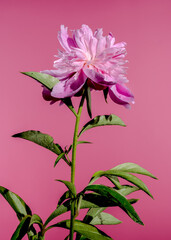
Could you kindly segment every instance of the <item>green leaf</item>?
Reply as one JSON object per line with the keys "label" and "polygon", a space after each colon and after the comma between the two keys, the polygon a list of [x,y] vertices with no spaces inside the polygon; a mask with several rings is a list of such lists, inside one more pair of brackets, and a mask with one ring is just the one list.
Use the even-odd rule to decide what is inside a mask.
{"label": "green leaf", "polygon": [[[90,194],[84,194],[84,200],[89,201],[94,204],[96,204],[96,208],[90,208],[83,220],[83,222],[88,223],[89,223],[99,214],[104,211],[107,207],[112,206],[117,206],[118,204],[112,201],[111,201],[107,198],[98,194],[92,193],[88,193]],[[117,191],[121,194],[125,196],[135,191],[139,190],[139,188],[133,186],[121,185],[122,188],[118,190],[115,191]],[[129,203],[132,204],[136,203],[139,200],[137,199],[128,199]],[[76,239],[76,240],[80,240],[83,239],[78,233]],[[104,206],[98,208],[97,206]]]}
{"label": "green leaf", "polygon": [[[61,205],[56,208],[51,214],[46,221],[44,225],[46,226],[47,224],[55,218],[62,214],[67,213],[65,212],[70,211],[71,207],[71,202],[72,201],[68,200],[66,201]],[[88,199],[86,200],[83,199],[81,202],[80,209],[92,208],[92,207],[96,208],[96,207],[98,208],[99,206],[98,205],[94,203],[89,201]],[[85,194],[83,197],[87,196],[89,194]]]}
{"label": "green leaf", "polygon": [[69,235],[67,236],[66,236],[64,240],[68,240],[70,235]]}
{"label": "green leaf", "polygon": [[0,194],[2,194],[2,195],[7,201],[16,213],[19,220],[21,220],[24,216],[28,215],[32,215],[31,209],[28,206],[18,195],[1,186],[0,187]]}
{"label": "green leaf", "polygon": [[[82,144],[92,144],[92,142],[86,141],[77,141],[77,145]],[[70,152],[72,148],[72,144],[71,144],[68,149],[67,152],[68,154]]]}
{"label": "green leaf", "polygon": [[68,181],[60,180],[56,179],[56,181],[58,181],[64,183],[69,190],[72,194],[75,198],[77,194],[76,192],[76,189],[74,184]]}
{"label": "green leaf", "polygon": [[[22,132],[14,135],[11,137],[17,137],[28,140],[29,141],[33,142],[49,150],[58,155],[59,155],[64,152],[63,151],[59,144],[55,144],[54,141],[54,140],[50,135],[39,132],[41,131],[30,130],[28,131]],[[68,165],[68,162],[64,155],[63,157],[62,157],[64,160]]]}
{"label": "green leaf", "polygon": [[93,119],[85,124],[79,134],[79,136],[84,132],[89,129],[100,126],[113,125],[127,126],[124,123],[118,116],[111,114],[112,115],[107,115],[97,116]]}
{"label": "green leaf", "polygon": [[90,181],[89,185],[96,181],[99,178],[103,176],[107,177],[112,175],[115,176],[120,177],[132,183],[138,187],[146,193],[151,197],[153,198],[153,197],[147,187],[143,182],[143,181],[138,178],[135,176],[126,172],[124,172],[116,170],[109,170],[105,171],[99,171],[95,173]]}
{"label": "green leaf", "polygon": [[[119,202],[115,200],[99,194],[93,193],[87,193],[83,195],[83,199],[81,203],[81,208],[100,208],[98,207],[102,208],[119,206],[118,203]],[[132,199],[128,199],[127,201],[132,202]],[[118,191],[120,190],[114,190],[116,191],[120,194],[122,194]]]}
{"label": "green leaf", "polygon": [[[75,220],[74,227],[74,231],[86,237],[91,240],[113,240],[103,232],[96,227],[89,224],[87,224],[77,220]],[[47,228],[49,229],[55,227],[60,227],[68,229],[70,229],[70,220],[67,220],[60,222],[49,227]]]}
{"label": "green leaf", "polygon": [[14,233],[11,238],[11,240],[20,240],[26,235],[28,230],[31,217],[32,216],[26,215],[21,221]]}
{"label": "green leaf", "polygon": [[[117,202],[112,201],[104,196],[97,194],[93,193],[89,193],[84,195],[84,200],[85,200],[97,205],[98,206],[102,206],[98,208],[91,208],[88,212],[84,219],[84,222],[89,223],[90,223],[91,220],[92,219],[98,215],[98,214],[102,212],[107,208],[105,207],[114,206],[118,206]],[[139,188],[131,186],[123,186],[122,189],[116,191],[125,196],[139,189]],[[136,200],[138,199],[128,199],[128,201],[132,204],[138,201]],[[91,219],[89,217],[91,214]]]}
{"label": "green leaf", "polygon": [[40,236],[40,234],[37,234],[35,235],[31,238],[28,239],[32,240],[44,240],[45,238],[45,236]]}
{"label": "green leaf", "polygon": [[118,206],[124,210],[134,221],[142,225],[143,225],[142,221],[141,220],[136,212],[132,206],[129,202],[125,197],[115,190],[109,187],[102,185],[90,185],[85,188],[84,191],[92,191],[97,193],[108,198],[110,200],[118,203]]}
{"label": "green leaf", "polygon": [[61,197],[58,202],[57,208],[58,207],[67,199],[70,198],[70,191],[69,190],[65,192]]}
{"label": "green leaf", "polygon": [[[101,207],[99,208],[90,208],[84,218],[83,221],[84,222],[88,224],[97,216],[107,208],[105,207]],[[77,239],[79,239],[78,236]]]}
{"label": "green leaf", "polygon": [[121,189],[122,187],[122,186],[119,181],[119,180],[116,176],[108,175],[110,176],[106,176],[115,186],[117,189]]}
{"label": "green leaf", "polygon": [[72,103],[71,98],[63,98],[65,99],[61,99],[64,104],[73,112],[76,117],[77,117],[77,114],[74,108]]}
{"label": "green leaf", "polygon": [[[89,239],[83,236],[81,236],[80,240],[89,240]],[[77,240],[77,239],[76,238],[76,240]]]}
{"label": "green leaf", "polygon": [[87,213],[83,221],[83,222],[92,224],[93,225],[112,225],[119,224],[122,222],[111,215],[107,213],[103,212],[106,208],[91,208]]}
{"label": "green leaf", "polygon": [[118,189],[120,190],[115,190],[117,191],[121,194],[125,196],[126,196],[136,191],[141,190],[139,188],[134,186],[128,185],[122,185],[122,188]]}
{"label": "green leaf", "polygon": [[84,200],[92,204],[94,204],[94,207],[107,207],[118,206],[118,202],[115,200],[114,202],[114,200],[103,195],[98,194],[94,193],[85,193],[83,196],[83,200]]}
{"label": "green leaf", "polygon": [[[84,196],[81,202],[80,209],[93,208],[105,207],[105,208],[109,206],[118,206],[118,203],[113,201],[111,201],[107,198],[98,194],[90,193],[82,195]],[[72,201],[68,200],[61,205],[56,208],[51,214],[46,221],[44,225],[45,226],[55,218],[69,211],[70,211],[71,207],[71,202]],[[128,200],[131,204],[132,199]]]}
{"label": "green leaf", "polygon": [[47,134],[41,133],[40,131],[30,130],[28,131],[22,132],[14,135],[11,137],[17,137],[28,140],[29,141],[33,142],[57,154],[58,155],[60,155],[62,151],[60,146],[59,148],[54,142],[54,139],[50,136]]}
{"label": "green leaf", "polygon": [[158,179],[155,176],[145,169],[134,163],[125,163],[121,164],[111,169],[112,170],[125,172],[132,173],[140,174],[145,175],[151,177],[155,179]]}
{"label": "green leaf", "polygon": [[70,200],[69,200],[65,202],[63,202],[65,203],[61,205],[54,210],[51,214],[46,221],[44,225],[45,226],[51,221],[58,216],[64,213],[65,213],[70,210],[71,204],[70,205]]}
{"label": "green leaf", "polygon": [[83,143],[88,144],[92,144],[92,142],[86,141],[79,141],[78,140],[77,145],[80,144],[85,144]]}
{"label": "green leaf", "polygon": [[91,94],[90,87],[87,86],[86,89],[86,95],[87,109],[89,115],[91,119],[92,118],[91,105]]}
{"label": "green leaf", "polygon": [[38,72],[21,72],[21,73],[30,77],[36,80],[50,90],[52,90],[52,89],[59,81],[58,79],[50,75]]}
{"label": "green leaf", "polygon": [[[0,187],[0,193],[7,201],[16,213],[19,220],[22,221],[25,217],[26,216],[30,216],[30,219],[32,214],[31,210],[25,202],[16,194],[1,186]],[[28,232],[27,233],[29,237],[34,236],[36,233],[36,231],[33,226],[31,227],[30,227]],[[23,221],[20,226],[19,224],[19,229],[22,227],[21,233],[23,230],[23,229],[28,220],[27,219],[25,223],[25,221]],[[20,230],[15,230],[18,232]],[[23,222],[23,226],[22,224]],[[19,233],[15,233],[17,234]]]}
{"label": "green leaf", "polygon": [[43,229],[43,224],[42,220],[37,214],[33,214],[31,217],[30,223],[29,226],[30,227],[34,224],[38,224],[41,230]]}
{"label": "green leaf", "polygon": [[90,223],[90,224],[95,225],[114,225],[122,223],[122,222],[110,214],[103,212],[99,213],[96,217],[94,217]]}
{"label": "green leaf", "polygon": [[57,158],[55,161],[54,166],[55,167],[59,161],[59,160],[65,156],[65,153],[63,151]]}
{"label": "green leaf", "polygon": [[153,198],[153,197],[147,187],[142,180],[141,180],[135,176],[131,174],[125,172],[121,172],[117,171],[115,174],[115,175],[124,179],[132,183],[136,186],[138,187],[146,193],[152,198]]}

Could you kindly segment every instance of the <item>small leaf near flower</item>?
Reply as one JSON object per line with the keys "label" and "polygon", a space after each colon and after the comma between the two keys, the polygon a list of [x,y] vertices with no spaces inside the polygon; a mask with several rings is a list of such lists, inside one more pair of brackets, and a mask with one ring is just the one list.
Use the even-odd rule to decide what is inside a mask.
{"label": "small leaf near flower", "polygon": [[50,90],[54,89],[53,88],[59,81],[58,79],[50,75],[44,73],[36,72],[21,72],[21,73],[30,77],[36,80],[44,86]]}
{"label": "small leaf near flower", "polygon": [[127,126],[124,123],[118,116],[112,114],[110,115],[104,115],[100,116],[100,115],[95,117],[95,118],[85,124],[79,134],[79,136],[84,132],[89,129],[100,126],[112,125]]}

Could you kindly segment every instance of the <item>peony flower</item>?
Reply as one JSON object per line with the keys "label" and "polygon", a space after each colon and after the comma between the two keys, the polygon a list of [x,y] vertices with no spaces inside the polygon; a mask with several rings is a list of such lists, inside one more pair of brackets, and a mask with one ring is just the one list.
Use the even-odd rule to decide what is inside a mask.
{"label": "peony flower", "polygon": [[54,70],[46,70],[41,72],[52,75],[60,80],[53,88],[51,95],[54,98],[60,99],[75,96],[83,88],[86,80],[91,89],[100,90],[108,90],[110,98],[116,103],[129,107],[129,103],[134,103],[134,98],[131,92],[124,84],[128,81],[124,74],[125,74],[125,67],[123,66],[126,62],[125,58],[126,52],[125,45],[127,44],[123,42],[115,43],[115,39],[110,32],[107,36],[103,36],[103,29],[98,29],[93,33],[91,29],[86,25],[84,25],[79,29],[72,31],[72,37],[68,36],[67,27],[61,26],[61,30],[58,34],[58,39],[64,51],[59,51],[58,58],[54,63]]}

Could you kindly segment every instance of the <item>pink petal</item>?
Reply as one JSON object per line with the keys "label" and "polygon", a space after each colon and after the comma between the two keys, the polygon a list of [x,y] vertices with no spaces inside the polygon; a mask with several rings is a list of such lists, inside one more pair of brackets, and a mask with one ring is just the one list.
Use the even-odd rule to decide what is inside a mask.
{"label": "pink petal", "polygon": [[88,79],[87,83],[90,88],[91,89],[98,90],[102,90],[106,89],[106,86],[98,84],[94,82],[89,79]]}
{"label": "pink petal", "polygon": [[112,47],[115,41],[115,39],[111,33],[110,32],[108,36],[106,36],[106,48],[108,48]]}
{"label": "pink petal", "polygon": [[117,103],[123,105],[125,105],[125,107],[129,108],[129,103],[134,103],[134,97],[130,91],[125,85],[121,84],[118,84],[118,83],[114,85],[109,87],[109,94],[112,100]]}
{"label": "pink petal", "polygon": [[97,39],[93,37],[91,37],[89,44],[89,48],[92,60],[93,59],[94,59],[96,55],[97,40]]}
{"label": "pink petal", "polygon": [[83,35],[87,41],[89,41],[93,35],[93,33],[91,29],[88,25],[83,24],[80,30],[82,31]]}
{"label": "pink petal", "polygon": [[106,40],[104,36],[103,38],[103,30],[101,29],[97,29],[94,34],[94,36],[98,41],[97,40],[96,54],[97,56],[104,50],[106,45]]}
{"label": "pink petal", "polygon": [[73,74],[73,70],[72,72],[70,71],[71,72],[66,72],[62,71],[62,68],[60,72],[60,70],[45,70],[40,72],[43,73],[48,74],[59,79],[60,80],[61,78],[61,80],[65,79],[69,77]]}
{"label": "pink petal", "polygon": [[64,98],[74,96],[83,86],[85,84],[86,78],[85,73],[84,75],[83,71],[82,71],[75,73],[71,78],[64,80],[66,81],[61,81],[55,85],[51,93],[51,96],[57,98]]}
{"label": "pink petal", "polygon": [[43,85],[42,97],[43,95],[44,100],[48,101],[52,101],[49,103],[52,104],[56,102],[57,101],[58,101],[60,100],[51,96],[51,91],[45,87]]}
{"label": "pink petal", "polygon": [[58,32],[58,39],[62,47],[68,52],[72,51],[71,50],[71,47],[75,47],[76,46],[74,40],[68,36],[67,29],[68,28],[63,26],[65,25],[61,25],[61,31]]}
{"label": "pink petal", "polygon": [[94,33],[94,37],[98,38],[96,39],[101,39],[103,36],[103,29],[101,28],[97,29],[96,29]]}
{"label": "pink petal", "polygon": [[86,68],[82,70],[84,71],[84,72],[87,77],[96,83],[102,85],[106,86],[111,85],[115,84],[114,83],[114,82],[113,78],[106,74],[102,74],[98,72],[93,69]]}
{"label": "pink petal", "polygon": [[76,43],[78,48],[82,49],[83,51],[87,51],[87,46],[89,46],[89,42],[91,38],[93,35],[92,30],[86,25],[82,25],[82,27],[81,28],[74,31],[73,33],[73,37]]}
{"label": "pink petal", "polygon": [[96,53],[97,51],[97,58],[98,56],[98,55],[102,53],[104,51],[106,43],[106,40],[103,36],[102,38],[98,40],[97,45]]}

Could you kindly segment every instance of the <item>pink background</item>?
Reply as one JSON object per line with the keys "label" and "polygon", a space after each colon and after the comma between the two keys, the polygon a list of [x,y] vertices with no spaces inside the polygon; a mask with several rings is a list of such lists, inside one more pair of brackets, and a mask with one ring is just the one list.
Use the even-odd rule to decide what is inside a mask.
{"label": "pink background", "polygon": [[[40,147],[24,140],[11,138],[13,134],[30,129],[39,130],[54,136],[56,142],[64,146],[70,144],[72,139],[74,118],[65,106],[59,107],[58,103],[51,106],[41,98],[41,86],[36,82],[19,73],[21,71],[38,71],[46,69],[51,69],[59,44],[57,40],[57,33],[62,23],[72,29],[79,28],[83,23],[87,24],[94,30],[100,27],[104,28],[104,34],[113,33],[117,42],[122,41],[127,42],[129,66],[128,73],[129,87],[135,95],[136,103],[130,111],[115,104],[110,99],[108,104],[104,103],[102,92],[93,93],[92,100],[93,115],[114,113],[121,117],[127,124],[127,128],[115,127],[107,127],[89,130],[82,136],[83,140],[92,141],[93,145],[82,145],[78,147],[76,175],[77,191],[83,189],[94,172],[100,170],[106,170],[124,162],[133,162],[139,164],[150,171],[159,178],[159,182],[146,177],[142,178],[146,183],[154,196],[154,201],[141,192],[132,195],[141,199],[135,206],[145,225],[144,227],[135,223],[122,211],[116,208],[109,211],[124,222],[120,225],[100,227],[115,240],[122,240],[127,239],[136,240],[153,239],[157,240],[170,239],[171,231],[170,224],[171,210],[170,199],[171,195],[170,186],[170,161],[171,149],[170,142],[171,134],[170,127],[171,119],[170,106],[171,86],[170,73],[171,13],[171,1],[163,0],[107,0],[103,1],[95,0],[80,1],[76,0],[68,1],[43,0],[39,1],[23,0],[12,1],[8,0],[0,0],[0,13],[1,35],[0,39],[1,73],[1,105],[0,144],[1,148],[0,157],[0,184],[19,194],[28,204],[34,212],[39,214],[44,221],[56,207],[57,200],[66,189],[63,185],[54,181],[55,178],[69,180],[70,176],[69,169],[62,160],[54,170],[55,155]],[[0,239],[9,240],[16,227],[18,222],[15,214],[6,201],[0,195]],[[64,239],[68,231],[61,229],[55,229],[48,232],[46,236],[47,240]],[[89,120],[85,110],[80,124],[84,123]]]}

